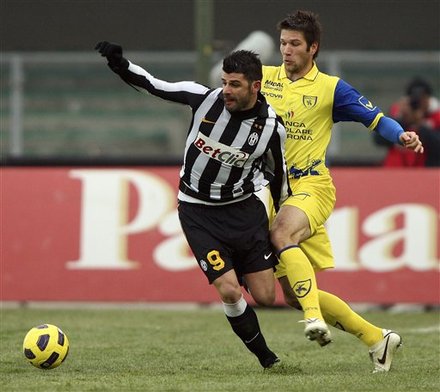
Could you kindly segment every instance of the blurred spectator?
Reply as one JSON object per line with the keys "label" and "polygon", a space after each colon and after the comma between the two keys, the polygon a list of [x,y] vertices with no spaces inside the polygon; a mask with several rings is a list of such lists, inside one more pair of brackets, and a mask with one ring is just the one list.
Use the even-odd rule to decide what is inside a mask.
{"label": "blurred spectator", "polygon": [[413,130],[417,132],[423,144],[425,150],[424,154],[417,154],[413,151],[392,143],[383,138],[376,132],[374,136],[375,144],[388,147],[388,152],[383,162],[383,166],[390,167],[400,167],[404,166],[417,167],[427,167],[440,166],[440,102],[433,94],[433,90],[430,84],[421,78],[416,78],[408,84],[405,95],[391,106],[389,115],[401,124],[405,130]]}

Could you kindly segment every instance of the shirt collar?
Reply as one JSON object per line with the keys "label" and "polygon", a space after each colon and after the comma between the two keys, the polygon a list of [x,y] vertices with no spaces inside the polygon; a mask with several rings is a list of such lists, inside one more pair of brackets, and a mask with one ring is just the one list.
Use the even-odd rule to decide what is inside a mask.
{"label": "shirt collar", "polygon": [[[313,65],[310,71],[304,76],[300,79],[305,79],[311,81],[315,80],[317,75],[319,72],[319,70],[316,64],[316,62],[313,62]],[[286,74],[285,68],[284,64],[282,64],[280,72],[280,77],[281,79],[288,78]]]}

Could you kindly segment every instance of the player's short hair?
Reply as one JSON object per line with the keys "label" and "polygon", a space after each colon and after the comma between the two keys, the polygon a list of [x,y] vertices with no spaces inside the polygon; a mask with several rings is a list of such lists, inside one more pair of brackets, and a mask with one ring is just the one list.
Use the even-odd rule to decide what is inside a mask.
{"label": "player's short hair", "polygon": [[314,42],[318,43],[318,49],[314,55],[314,58],[316,58],[318,54],[320,46],[322,27],[318,15],[310,11],[297,10],[297,11],[287,15],[287,17],[279,22],[278,21],[277,27],[279,31],[284,30],[290,30],[301,31],[304,35],[305,39],[307,43],[308,50]]}
{"label": "player's short hair", "polygon": [[417,77],[410,81],[406,88],[406,95],[411,96],[419,94],[424,94],[429,96],[433,95],[433,90],[430,84],[425,80],[419,77]]}
{"label": "player's short hair", "polygon": [[262,64],[257,54],[251,51],[245,50],[238,50],[231,53],[223,59],[223,71],[226,73],[239,73],[244,75],[244,76],[249,82],[260,81],[262,80]]}

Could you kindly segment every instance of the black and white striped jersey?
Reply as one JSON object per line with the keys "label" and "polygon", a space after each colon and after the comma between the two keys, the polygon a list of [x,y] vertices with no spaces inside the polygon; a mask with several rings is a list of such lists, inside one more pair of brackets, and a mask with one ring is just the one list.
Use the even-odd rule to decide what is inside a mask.
{"label": "black and white striped jersey", "polygon": [[142,68],[130,62],[127,69],[119,72],[120,77],[129,84],[166,100],[188,105],[192,108],[192,118],[186,140],[183,165],[180,172],[179,200],[207,204],[224,204],[242,200],[263,187],[270,179],[270,187],[275,206],[286,199],[290,193],[284,156],[284,146],[286,135],[284,127],[263,96],[259,93],[257,105],[252,109],[230,113],[224,106],[222,88],[210,89],[194,82],[180,82],[172,83],[157,79]]}

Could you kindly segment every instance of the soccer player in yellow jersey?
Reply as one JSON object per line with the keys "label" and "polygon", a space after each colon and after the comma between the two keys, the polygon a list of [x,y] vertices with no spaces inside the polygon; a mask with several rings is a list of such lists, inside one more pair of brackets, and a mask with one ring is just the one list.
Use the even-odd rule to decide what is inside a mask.
{"label": "soccer player in yellow jersey", "polygon": [[276,276],[281,284],[286,302],[291,306],[299,308],[304,312],[305,334],[308,339],[316,340],[322,347],[331,342],[331,335],[327,325],[337,327],[354,335],[368,346],[375,372],[389,371],[393,355],[401,343],[401,338],[396,332],[384,329],[371,324],[356,313],[342,300],[317,288],[315,272],[334,267],[331,247],[324,225],[335,205],[335,189],[326,162],[326,152],[330,139],[333,123],[341,121],[357,121],[395,143],[399,143],[418,153],[423,153],[423,147],[415,132],[405,132],[398,123],[387,117],[373,104],[347,83],[335,76],[330,76],[320,72],[315,62],[320,44],[321,27],[316,15],[308,11],[297,11],[278,23],[280,34],[280,49],[283,61],[282,66],[263,66],[262,92],[270,104],[283,119],[287,133],[286,146],[286,156],[293,195],[284,202],[274,220],[271,229],[271,238],[280,261],[276,271]]}

